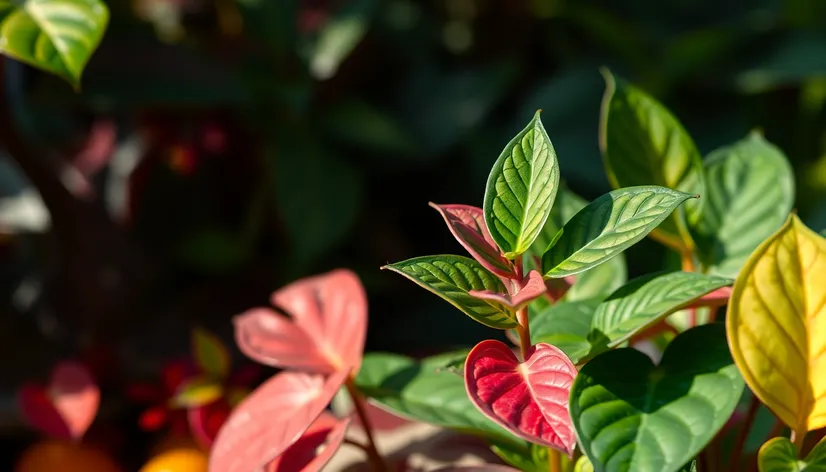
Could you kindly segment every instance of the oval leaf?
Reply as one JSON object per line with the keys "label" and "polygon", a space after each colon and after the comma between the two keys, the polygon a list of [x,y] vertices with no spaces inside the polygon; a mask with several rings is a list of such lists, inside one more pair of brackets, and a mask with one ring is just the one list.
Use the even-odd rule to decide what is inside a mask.
{"label": "oval leaf", "polygon": [[465,370],[465,383],[468,395],[479,410],[517,436],[532,442],[555,448],[571,456],[576,440],[567,406],[571,385],[577,372],[575,367],[563,352],[552,345],[541,343],[533,346],[526,360],[520,363],[510,348],[500,341],[486,340],[476,345],[468,355]]}
{"label": "oval leaf", "polygon": [[341,370],[358,369],[364,345],[367,322],[367,302],[364,290],[357,276],[349,270],[338,269],[323,275],[301,279],[275,292],[272,297],[273,305],[284,310],[291,316],[292,321],[267,309],[252,309],[234,318],[236,340],[239,348],[245,355],[258,362],[275,367],[299,369],[311,372],[329,373]]}
{"label": "oval leaf", "polygon": [[702,217],[693,229],[694,240],[697,244],[699,258],[710,273],[732,277],[736,276],[743,264],[758,245],[781,227],[792,209],[795,195],[794,176],[790,165],[782,152],[756,132],[752,132],[748,137],[730,146],[719,149],[711,153],[704,162],[706,186],[705,202]]}
{"label": "oval leaf", "polygon": [[667,348],[659,366],[655,366],[646,354],[631,348],[624,348],[606,352],[594,358],[582,368],[572,387],[570,402],[570,410],[580,443],[596,470],[612,472],[639,470],[666,472],[677,472],[711,441],[726,422],[736,407],[744,385],[725,344],[725,327],[719,324],[710,324],[691,329],[677,336]]}
{"label": "oval leaf", "polygon": [[517,324],[514,313],[500,302],[477,298],[469,294],[470,291],[490,291],[494,293],[506,293],[507,291],[502,281],[475,261],[469,258],[451,255],[440,255],[419,257],[381,267],[400,274],[447,301],[473,319],[487,326],[498,329],[515,328]]}
{"label": "oval leaf", "polygon": [[[653,184],[695,194],[705,194],[705,187],[700,154],[691,138],[676,118],[661,104],[648,94],[620,79],[615,78],[608,70],[602,70],[607,85],[601,110],[600,129],[600,142],[605,170],[610,182],[614,188]],[[651,233],[653,237],[679,250],[692,249],[693,244],[681,212],[677,212]],[[697,201],[686,204],[686,214],[691,224],[700,218],[702,201]]]}
{"label": "oval leaf", "polygon": [[555,151],[537,112],[529,124],[509,142],[494,165],[488,178],[483,206],[485,221],[492,237],[507,258],[512,259],[528,250],[542,229],[551,210],[559,184],[559,169]]}
{"label": "oval leaf", "polygon": [[0,52],[21,61],[60,77],[78,88],[83,69],[102,39],[110,15],[105,4],[98,0],[28,0],[13,2],[6,0],[3,4],[0,20],[2,27],[2,42],[0,42]]}
{"label": "oval leaf", "polygon": [[826,239],[807,228],[796,215],[792,215],[778,232],[759,246],[749,258],[735,282],[726,319],[731,352],[748,385],[766,406],[774,412],[778,418],[800,434],[826,426],[826,378],[822,374],[826,365],[826,315],[826,286],[823,282],[823,275],[826,271]]}
{"label": "oval leaf", "polygon": [[811,450],[804,460],[798,459],[798,452],[790,440],[784,437],[775,437],[763,444],[758,453],[758,467],[760,472],[815,472],[826,470],[826,442],[822,440]]}
{"label": "oval leaf", "polygon": [[327,464],[343,442],[347,428],[351,422],[349,418],[341,420],[326,412],[321,414],[296,442],[266,467],[266,472],[313,472],[320,471]]}
{"label": "oval leaf", "polygon": [[577,213],[560,231],[541,259],[545,278],[558,278],[580,273],[605,262],[639,241],[666,219],[677,207],[687,200],[696,196],[662,187],[652,186],[641,186],[624,188],[612,191],[598,198]]}
{"label": "oval leaf", "polygon": [[223,379],[227,377],[231,369],[231,360],[228,350],[216,335],[200,327],[195,327],[192,332],[192,341],[193,357],[199,369],[203,372],[218,379]]}
{"label": "oval leaf", "polygon": [[495,274],[505,277],[511,278],[515,277],[513,264],[502,255],[486,226],[482,209],[467,205],[438,205],[430,202],[430,206],[437,210],[444,218],[452,234],[472,256],[476,260],[484,267]]}
{"label": "oval leaf", "polygon": [[351,372],[342,370],[326,378],[321,375],[292,371],[282,372],[274,376],[259,387],[234,409],[231,415],[221,428],[210,453],[209,472],[244,472],[261,469],[293,445],[323,411]]}

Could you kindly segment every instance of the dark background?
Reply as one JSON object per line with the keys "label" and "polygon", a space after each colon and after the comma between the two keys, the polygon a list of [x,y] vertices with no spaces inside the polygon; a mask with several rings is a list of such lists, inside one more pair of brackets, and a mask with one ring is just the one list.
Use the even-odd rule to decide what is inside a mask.
{"label": "dark background", "polygon": [[[378,270],[383,264],[426,254],[464,253],[427,201],[481,205],[487,173],[504,146],[540,107],[568,186],[589,200],[608,190],[597,142],[599,110],[604,84],[598,70],[603,65],[655,95],[677,115],[705,154],[758,128],[787,154],[797,173],[799,214],[817,231],[826,226],[826,3],[819,0],[719,0],[715,1],[517,0],[328,0],[120,0],[109,2],[112,18],[102,44],[87,67],[79,94],[57,79],[9,60],[4,62],[3,82],[18,129],[33,147],[0,162],[0,308],[0,432],[21,444],[29,439],[14,411],[13,392],[24,380],[42,379],[57,359],[78,356],[117,363],[118,377],[151,377],[164,360],[188,352],[189,326],[198,322],[231,342],[231,315],[267,302],[269,292],[297,278],[347,266],[361,275],[370,299],[368,350],[391,350],[414,354],[467,345],[497,335],[398,275]],[[646,239],[628,252],[630,276],[661,268],[669,260],[664,248]],[[114,391],[104,401],[116,405],[100,413],[117,417],[123,411]]]}

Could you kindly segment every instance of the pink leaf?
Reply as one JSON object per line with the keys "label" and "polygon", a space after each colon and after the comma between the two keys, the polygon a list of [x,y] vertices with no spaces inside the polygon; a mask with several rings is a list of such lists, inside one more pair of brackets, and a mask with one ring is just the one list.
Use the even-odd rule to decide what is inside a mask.
{"label": "pink leaf", "polygon": [[40,386],[28,385],[20,389],[18,398],[22,412],[29,423],[44,434],[61,439],[78,439],[84,435],[96,417],[100,401],[100,391],[89,371],[80,363],[67,361],[59,363],[53,370],[49,384],[46,388]]}
{"label": "pink leaf", "polygon": [[[339,420],[327,412],[321,414],[316,420],[304,433],[301,438],[292,445],[286,451],[267,466],[267,472],[315,472],[321,470],[337,451],[343,442],[346,430],[350,423],[350,419]],[[321,452],[317,451],[323,446]]]}
{"label": "pink leaf", "polygon": [[728,286],[726,287],[722,287],[706,294],[693,302],[690,306],[691,308],[702,307],[710,307],[715,308],[727,304],[732,292],[732,287]]}
{"label": "pink leaf", "polygon": [[437,210],[444,218],[451,232],[458,241],[471,255],[475,259],[486,268],[497,275],[508,278],[512,278],[516,276],[513,264],[505,258],[491,236],[485,224],[483,212],[481,208],[461,204],[439,205],[431,202],[430,206]]}
{"label": "pink leaf", "polygon": [[545,283],[548,292],[552,299],[556,301],[562,298],[574,284],[576,279],[576,275],[571,275],[563,278],[554,278],[548,279]]}
{"label": "pink leaf", "polygon": [[295,282],[275,292],[272,297],[273,304],[287,312],[292,319],[280,315],[271,310],[261,308],[250,310],[236,317],[234,321],[236,341],[241,351],[255,361],[275,367],[296,369],[310,372],[329,373],[344,369],[357,371],[361,361],[367,325],[367,304],[365,292],[357,276],[351,271],[339,269],[323,275],[303,279]]}
{"label": "pink leaf", "polygon": [[342,370],[328,377],[317,374],[289,371],[277,374],[260,386],[235,408],[218,433],[210,454],[210,472],[248,472],[262,469],[296,442],[328,405],[349,374],[350,370]]}
{"label": "pink leaf", "polygon": [[465,382],[468,395],[480,411],[515,435],[531,442],[555,448],[571,455],[576,442],[575,434],[568,409],[569,392],[577,372],[574,366],[564,353],[552,345],[540,343],[532,347],[525,362],[520,363],[509,347],[500,341],[486,340],[476,345],[468,355],[465,367]]}
{"label": "pink leaf", "polygon": [[476,290],[472,290],[468,292],[471,296],[479,298],[498,302],[516,310],[521,308],[528,303],[544,294],[548,290],[540,274],[536,270],[532,270],[517,289],[516,293],[513,295],[498,293],[487,290],[482,291]]}

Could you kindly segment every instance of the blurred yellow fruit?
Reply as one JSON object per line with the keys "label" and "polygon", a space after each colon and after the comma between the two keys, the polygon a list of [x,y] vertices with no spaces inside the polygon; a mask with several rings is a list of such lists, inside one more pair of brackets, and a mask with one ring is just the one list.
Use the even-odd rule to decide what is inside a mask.
{"label": "blurred yellow fruit", "polygon": [[181,448],[166,451],[161,454],[154,457],[141,468],[139,472],[208,472],[208,457],[205,453],[198,449],[192,448]]}
{"label": "blurred yellow fruit", "polygon": [[123,470],[111,457],[101,450],[88,446],[67,441],[51,440],[45,440],[29,447],[21,456],[16,463],[15,472],[91,472],[123,472]]}

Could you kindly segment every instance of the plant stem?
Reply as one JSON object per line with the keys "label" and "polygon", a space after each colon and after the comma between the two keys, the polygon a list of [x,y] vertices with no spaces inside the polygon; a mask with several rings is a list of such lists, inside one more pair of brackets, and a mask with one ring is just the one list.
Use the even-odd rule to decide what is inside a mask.
{"label": "plant stem", "polygon": [[[689,250],[682,250],[681,253],[681,260],[682,270],[685,272],[695,272],[695,267],[693,257],[693,252]],[[697,308],[689,308],[689,327],[694,327],[697,323]]]}
{"label": "plant stem", "polygon": [[549,472],[561,472],[561,456],[559,451],[553,448],[548,447],[548,452]]}
{"label": "plant stem", "polygon": [[352,377],[345,382],[345,386],[353,402],[354,407],[364,429],[367,439],[367,443],[364,449],[372,465],[375,472],[387,472],[388,468],[376,447],[370,422],[367,415],[363,398],[357,387],[355,386]]}
{"label": "plant stem", "polygon": [[794,446],[798,454],[799,455],[802,450],[804,441],[806,434],[806,430],[798,431],[792,430],[790,439]]}
{"label": "plant stem", "polygon": [[736,472],[740,469],[740,461],[743,449],[760,405],[759,399],[753,395],[750,401],[746,415],[741,428],[737,435],[733,449],[731,454],[729,471]]}
{"label": "plant stem", "polygon": [[527,360],[529,350],[531,346],[530,336],[530,332],[527,307],[523,307],[517,311],[516,315],[518,324],[517,332],[518,332],[520,340],[520,350],[523,361]]}

